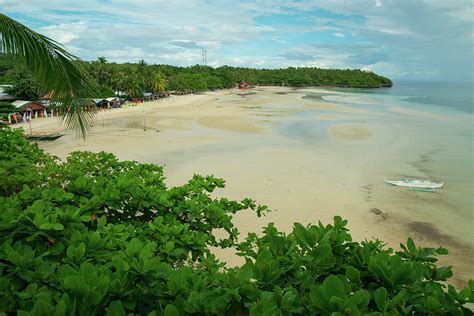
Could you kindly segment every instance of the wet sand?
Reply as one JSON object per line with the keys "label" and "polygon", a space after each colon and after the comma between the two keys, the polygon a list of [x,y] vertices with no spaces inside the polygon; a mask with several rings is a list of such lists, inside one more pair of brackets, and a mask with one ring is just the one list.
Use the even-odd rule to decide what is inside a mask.
{"label": "wet sand", "polygon": [[[100,112],[96,115],[95,123],[85,141],[68,134],[53,142],[41,142],[40,147],[64,159],[69,152],[77,150],[110,151],[120,158],[164,165],[168,185],[180,185],[197,173],[214,175],[226,179],[227,187],[216,194],[236,199],[250,197],[276,211],[260,219],[249,212],[237,214],[234,219],[243,237],[249,232],[261,232],[261,228],[273,221],[279,229],[290,231],[294,222],[309,223],[330,223],[336,214],[348,219],[354,240],[379,238],[395,249],[411,235],[420,245],[436,247],[442,245],[450,248],[450,256],[443,259],[443,263],[454,265],[457,285],[474,276],[471,258],[473,244],[470,226],[450,197],[457,190],[449,186],[434,194],[416,192],[386,185],[382,178],[402,176],[425,177],[430,174],[426,166],[436,153],[427,151],[413,142],[412,131],[405,131],[404,122],[390,121],[394,113],[390,111],[378,111],[374,108],[357,108],[337,102],[329,103],[325,100],[302,99],[306,92],[274,87],[259,87],[250,94],[235,90],[215,92],[198,95],[181,96],[137,106]],[[63,129],[53,117],[32,122],[34,132],[59,131]],[[216,250],[218,256],[231,265],[242,263],[241,259],[228,251]],[[406,110],[396,112],[417,119],[433,119]]]}
{"label": "wet sand", "polygon": [[345,140],[350,141],[361,141],[369,139],[371,137],[371,133],[367,127],[351,124],[337,124],[339,125],[334,125],[330,127],[330,131],[332,135],[336,138]]}

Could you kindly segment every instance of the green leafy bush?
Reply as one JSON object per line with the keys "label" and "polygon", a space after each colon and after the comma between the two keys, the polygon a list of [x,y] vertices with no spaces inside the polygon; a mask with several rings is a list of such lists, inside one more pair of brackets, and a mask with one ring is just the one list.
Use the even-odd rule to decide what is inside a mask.
{"label": "green leafy bush", "polygon": [[[471,311],[464,306],[473,300],[474,282],[470,281],[467,288],[459,291],[444,282],[452,276],[451,267],[436,267],[436,256],[447,254],[445,249],[418,248],[410,238],[398,253],[386,248],[381,241],[353,242],[346,227],[347,221],[336,216],[332,225],[303,225],[295,223],[292,232],[285,234],[269,223],[261,236],[249,234],[243,242],[238,243],[238,231],[232,222],[232,215],[246,209],[253,209],[259,217],[268,210],[248,198],[240,202],[211,197],[211,192],[224,186],[224,181],[210,176],[204,177],[196,175],[182,187],[166,188],[161,166],[119,160],[110,153],[75,152],[64,163],[46,154],[24,139],[20,130],[0,129],[0,136],[0,271],[0,313],[24,315],[174,315],[195,314],[240,315],[397,315],[426,314],[471,315]],[[246,263],[240,267],[228,268],[213,256],[209,247],[233,247]],[[227,234],[221,239],[215,237],[216,229]]]}

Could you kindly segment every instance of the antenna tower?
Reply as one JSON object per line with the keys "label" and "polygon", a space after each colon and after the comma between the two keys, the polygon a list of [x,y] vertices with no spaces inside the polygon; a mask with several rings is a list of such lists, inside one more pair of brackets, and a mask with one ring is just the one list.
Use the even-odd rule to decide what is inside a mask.
{"label": "antenna tower", "polygon": [[203,65],[207,66],[207,50],[203,49],[205,50],[202,50],[202,61]]}

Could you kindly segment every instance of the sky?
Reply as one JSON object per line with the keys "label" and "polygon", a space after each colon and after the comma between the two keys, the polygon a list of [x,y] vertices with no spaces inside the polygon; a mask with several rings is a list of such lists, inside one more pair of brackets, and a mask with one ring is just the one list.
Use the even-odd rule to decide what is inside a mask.
{"label": "sky", "polygon": [[101,56],[113,62],[136,62],[142,59],[149,63],[155,63],[185,66],[202,63],[202,50],[207,50],[207,64],[215,67],[225,65],[264,68],[302,67],[307,66],[325,68],[355,68],[369,70],[396,80],[473,81],[474,45],[474,2],[470,0],[318,0],[309,1],[221,0],[186,0],[164,1],[142,0],[0,0],[0,11],[36,31],[46,35],[62,44],[75,55],[85,60],[94,60]]}

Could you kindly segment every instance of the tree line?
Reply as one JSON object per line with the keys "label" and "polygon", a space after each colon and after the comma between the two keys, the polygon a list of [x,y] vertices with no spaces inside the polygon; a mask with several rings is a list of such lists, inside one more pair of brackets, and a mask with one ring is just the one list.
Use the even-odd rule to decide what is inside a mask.
{"label": "tree line", "polygon": [[[154,93],[164,91],[174,91],[197,92],[220,89],[233,88],[240,81],[246,81],[253,85],[288,86],[327,86],[370,88],[393,86],[391,80],[375,73],[356,69],[324,69],[312,67],[291,67],[283,69],[258,69],[241,67],[223,66],[215,68],[209,66],[197,65],[186,67],[158,64],[147,64],[143,59],[137,63],[122,63],[108,62],[104,57],[100,57],[95,61],[80,61],[96,85],[94,93],[97,97],[110,97],[117,91],[123,91],[130,98],[143,96],[144,92]],[[40,85],[16,57],[8,56],[1,56],[0,61],[0,83],[14,85],[7,91],[20,98],[34,99],[45,93]]]}

